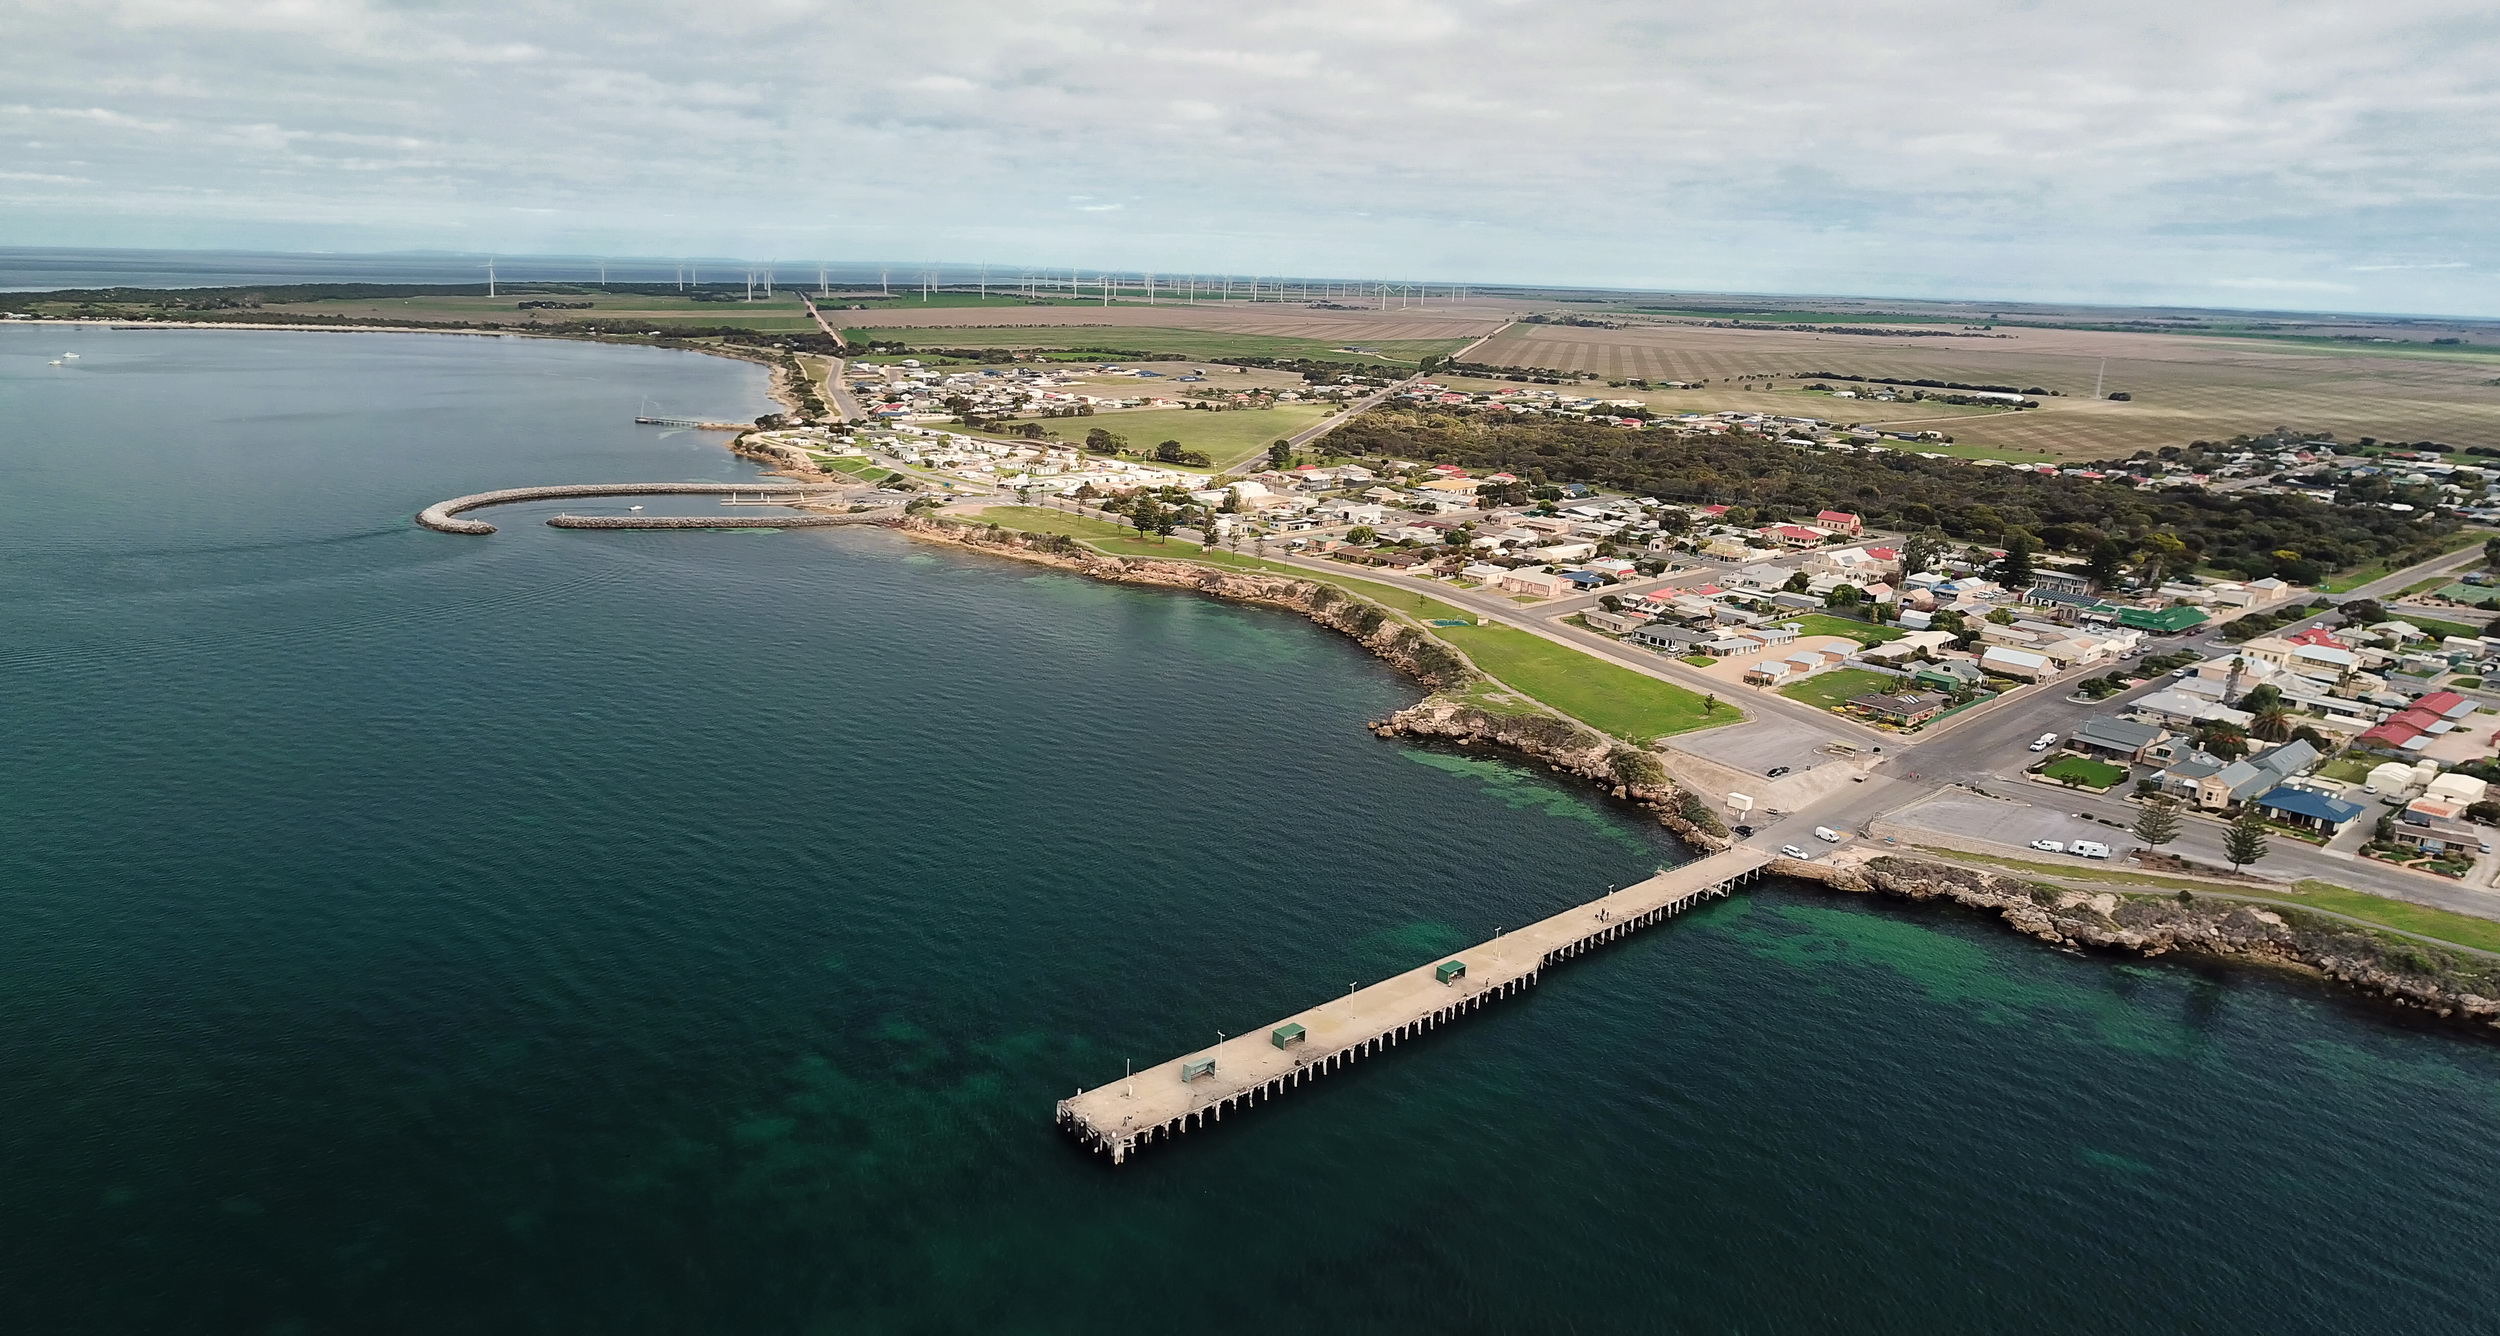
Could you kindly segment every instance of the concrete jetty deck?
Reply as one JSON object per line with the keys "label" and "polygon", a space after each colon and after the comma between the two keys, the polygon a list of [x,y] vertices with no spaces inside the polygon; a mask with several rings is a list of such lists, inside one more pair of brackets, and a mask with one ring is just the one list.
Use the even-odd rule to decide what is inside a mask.
{"label": "concrete jetty deck", "polygon": [[1543,968],[1721,895],[1761,873],[1775,856],[1743,846],[1687,863],[1610,894],[1257,1029],[1058,1102],[1059,1124],[1117,1165],[1142,1146],[1209,1123],[1422,1033],[1540,981]]}
{"label": "concrete jetty deck", "polygon": [[463,512],[489,506],[542,500],[645,495],[763,495],[778,501],[799,501],[835,495],[832,490],[796,484],[747,484],[690,483],[636,483],[548,486],[505,489],[448,499],[423,509],[415,518],[421,526],[449,534],[482,535],[496,533],[496,526],[480,521],[453,518]]}

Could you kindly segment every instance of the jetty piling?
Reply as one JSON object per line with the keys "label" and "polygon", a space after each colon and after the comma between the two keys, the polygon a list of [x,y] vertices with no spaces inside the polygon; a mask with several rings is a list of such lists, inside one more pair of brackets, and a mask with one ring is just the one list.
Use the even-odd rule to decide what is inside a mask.
{"label": "jetty piling", "polygon": [[1695,860],[1479,945],[1430,962],[1279,1021],[1059,1101],[1055,1115],[1060,1126],[1117,1165],[1144,1146],[1220,1120],[1226,1112],[1254,1105],[1539,984],[1545,968],[1713,899],[1760,875],[1774,856],[1742,846]]}

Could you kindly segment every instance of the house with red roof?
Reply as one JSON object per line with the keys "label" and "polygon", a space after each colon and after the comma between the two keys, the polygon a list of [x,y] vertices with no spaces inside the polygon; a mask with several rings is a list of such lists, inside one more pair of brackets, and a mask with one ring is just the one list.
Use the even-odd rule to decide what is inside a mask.
{"label": "house with red roof", "polygon": [[1794,525],[1772,525],[1758,531],[1788,547],[1809,547],[1819,545],[1830,535],[1821,530]]}
{"label": "house with red roof", "polygon": [[1829,510],[1822,510],[1815,518],[1815,523],[1823,528],[1856,536],[1862,532],[1863,524],[1861,517],[1852,513]]}

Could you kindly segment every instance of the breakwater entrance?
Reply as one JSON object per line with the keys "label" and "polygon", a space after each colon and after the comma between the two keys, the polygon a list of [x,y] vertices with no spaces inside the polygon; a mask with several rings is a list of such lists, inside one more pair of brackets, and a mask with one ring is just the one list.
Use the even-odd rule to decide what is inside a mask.
{"label": "breakwater entrance", "polygon": [[[453,498],[427,507],[415,516],[418,525],[441,532],[468,535],[494,534],[496,527],[483,521],[454,518],[463,512],[496,505],[545,500],[622,496],[669,495],[718,495],[731,498],[755,497],[758,504],[781,504],[833,498],[838,492],[796,484],[630,483],[626,484],[571,485],[505,489]],[[578,524],[565,527],[721,527],[708,522],[701,525],[607,524],[595,525]],[[737,521],[733,527],[767,527],[754,521]]]}
{"label": "breakwater entrance", "polygon": [[1728,892],[1760,874],[1774,856],[1741,846],[1687,863],[1605,896],[1285,1018],[1271,1026],[1171,1060],[1058,1102],[1057,1122],[1117,1165],[1143,1146],[1222,1119],[1225,1114],[1260,1102],[1537,984],[1545,968]]}

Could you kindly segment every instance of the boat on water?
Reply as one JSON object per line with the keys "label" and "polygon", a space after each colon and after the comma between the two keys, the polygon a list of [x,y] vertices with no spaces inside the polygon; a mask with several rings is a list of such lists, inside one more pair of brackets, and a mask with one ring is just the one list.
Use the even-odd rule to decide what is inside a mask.
{"label": "boat on water", "polygon": [[638,512],[644,509],[643,505],[636,504],[629,507],[629,510]]}
{"label": "boat on water", "polygon": [[62,356],[63,360],[77,360],[80,355],[74,352],[65,352]]}

